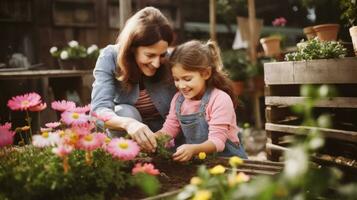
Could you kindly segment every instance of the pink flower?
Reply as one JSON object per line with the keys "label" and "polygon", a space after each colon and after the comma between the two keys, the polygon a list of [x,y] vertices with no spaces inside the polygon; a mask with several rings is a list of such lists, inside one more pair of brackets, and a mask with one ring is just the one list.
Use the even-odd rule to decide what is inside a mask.
{"label": "pink flower", "polygon": [[79,113],[70,111],[66,111],[61,114],[61,119],[65,124],[70,125],[82,125],[86,123],[88,123],[89,118],[88,115],[82,114],[84,113]]}
{"label": "pink flower", "polygon": [[89,134],[80,138],[77,143],[78,148],[83,150],[90,151],[94,150],[100,147],[101,147],[102,144],[100,136],[98,136],[95,134]]}
{"label": "pink flower", "polygon": [[0,129],[4,129],[9,130],[11,127],[11,123],[10,122],[6,122],[6,123],[2,125],[0,123]]}
{"label": "pink flower", "polygon": [[32,138],[32,144],[37,147],[41,148],[50,146],[54,146],[58,144],[60,142],[60,138],[58,134],[56,133],[54,133],[45,131],[40,135],[34,135]]}
{"label": "pink flower", "polygon": [[136,142],[135,142],[131,140],[120,137],[121,138],[116,138],[111,140],[107,147],[107,151],[114,157],[116,157],[122,160],[131,160],[136,157],[137,154],[139,153],[140,149]]}
{"label": "pink flower", "polygon": [[92,129],[96,128],[95,127],[92,123],[87,122],[83,124],[73,125],[71,128],[71,130],[80,136],[82,136],[90,134]]}
{"label": "pink flower", "polygon": [[82,107],[76,107],[72,109],[69,110],[75,112],[80,113],[85,113],[90,111],[90,104],[87,105]]}
{"label": "pink flower", "polygon": [[34,107],[40,104],[41,102],[41,96],[36,93],[27,93],[27,94],[16,96],[11,98],[8,102],[7,106],[12,110],[28,110],[32,107]]}
{"label": "pink flower", "polygon": [[113,114],[108,113],[104,113],[100,115],[96,114],[98,113],[92,112],[91,115],[96,118],[104,122],[108,121],[109,120],[113,117]]}
{"label": "pink flower", "polygon": [[71,153],[73,151],[73,147],[69,145],[61,144],[60,145],[52,149],[52,152],[60,157],[64,157]]}
{"label": "pink flower", "polygon": [[137,163],[133,169],[132,170],[132,174],[134,175],[138,173],[145,173],[151,175],[156,175],[160,174],[159,170],[154,168],[154,165],[150,163],[146,163],[142,165],[142,163]]}
{"label": "pink flower", "polygon": [[62,124],[59,122],[49,122],[51,123],[46,123],[45,126],[49,128],[56,128]]}
{"label": "pink flower", "polygon": [[272,23],[273,26],[285,26],[287,22],[287,20],[283,17],[278,17],[280,18],[276,18]]}
{"label": "pink flower", "polygon": [[53,101],[51,104],[52,109],[62,112],[68,110],[74,109],[76,106],[74,102],[70,101],[63,100],[61,101]]}
{"label": "pink flower", "polygon": [[30,111],[34,112],[38,112],[43,110],[47,108],[47,104],[45,103],[41,103],[37,105],[29,108]]}
{"label": "pink flower", "polygon": [[2,147],[13,144],[13,139],[15,134],[16,133],[10,130],[11,126],[11,123],[6,123],[3,125],[0,124],[0,147]]}

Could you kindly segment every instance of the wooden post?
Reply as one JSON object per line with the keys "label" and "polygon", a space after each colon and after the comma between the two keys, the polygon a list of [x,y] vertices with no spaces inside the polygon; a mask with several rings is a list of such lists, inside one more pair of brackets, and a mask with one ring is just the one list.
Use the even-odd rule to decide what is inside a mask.
{"label": "wooden post", "polygon": [[253,64],[255,64],[257,59],[256,47],[255,40],[255,25],[256,21],[255,14],[256,16],[255,9],[255,0],[248,0],[248,8],[249,24],[250,34],[249,41],[249,45],[250,59]]}
{"label": "wooden post", "polygon": [[124,26],[126,21],[129,17],[130,17],[132,9],[131,6],[131,0],[119,0],[119,9],[120,25],[120,29],[121,31]]}
{"label": "wooden post", "polygon": [[216,41],[216,0],[210,0],[209,9],[210,26],[210,37],[212,41]]}

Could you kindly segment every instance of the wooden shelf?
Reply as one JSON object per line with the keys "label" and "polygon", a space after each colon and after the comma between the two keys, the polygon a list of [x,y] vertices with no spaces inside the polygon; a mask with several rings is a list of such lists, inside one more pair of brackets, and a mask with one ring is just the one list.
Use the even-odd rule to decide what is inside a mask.
{"label": "wooden shelf", "polygon": [[357,82],[356,73],[357,75],[357,57],[347,57],[349,58],[337,59],[323,59],[307,61],[287,62],[283,62],[265,63],[264,67],[265,81],[265,85],[294,84],[356,84]]}
{"label": "wooden shelf", "polygon": [[[320,100],[315,103],[314,102],[314,107],[338,108],[357,108],[357,97],[333,97],[335,98],[330,98],[322,100]],[[277,96],[269,96],[265,97],[265,103],[266,105],[275,106],[292,106],[298,104],[302,104],[309,98],[305,97],[297,97]]]}
{"label": "wooden shelf", "polygon": [[315,127],[302,126],[290,125],[286,125],[270,123],[266,123],[264,128],[268,131],[278,132],[294,134],[302,134],[306,135],[307,134],[311,131],[315,130],[319,131],[322,135],[326,137],[333,138],[345,141],[353,142],[357,143],[357,132],[353,131],[349,131],[334,129],[323,128]]}

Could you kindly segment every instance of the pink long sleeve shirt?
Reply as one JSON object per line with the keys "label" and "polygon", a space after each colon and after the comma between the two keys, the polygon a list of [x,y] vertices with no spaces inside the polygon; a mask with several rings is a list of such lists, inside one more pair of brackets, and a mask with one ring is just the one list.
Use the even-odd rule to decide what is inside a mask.
{"label": "pink long sleeve shirt", "polygon": [[[226,141],[228,139],[235,143],[240,143],[237,134],[239,129],[236,123],[236,116],[235,111],[232,100],[228,94],[223,91],[218,89],[213,89],[208,103],[205,111],[207,123],[209,127],[208,140],[214,143],[217,152],[220,152],[224,150]],[[170,105],[170,109],[165,122],[161,131],[170,135],[176,137],[181,130],[180,125],[175,112],[176,101],[179,95],[179,91],[173,98]],[[185,99],[181,107],[181,114],[183,115],[192,114],[198,112],[200,106],[201,100],[193,100]]]}

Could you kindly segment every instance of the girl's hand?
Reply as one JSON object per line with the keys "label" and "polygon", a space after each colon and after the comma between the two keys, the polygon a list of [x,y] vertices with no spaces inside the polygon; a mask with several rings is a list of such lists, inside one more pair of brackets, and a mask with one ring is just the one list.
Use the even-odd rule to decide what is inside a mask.
{"label": "girl's hand", "polygon": [[173,155],[173,160],[182,162],[189,161],[196,153],[195,145],[189,144],[183,144],[177,148],[177,150]]}
{"label": "girl's hand", "polygon": [[131,123],[127,125],[126,130],[133,140],[134,140],[138,143],[140,147],[148,151],[153,152],[154,152],[157,146],[156,138],[154,133],[150,130],[148,126],[140,122],[136,121],[132,121]]}

